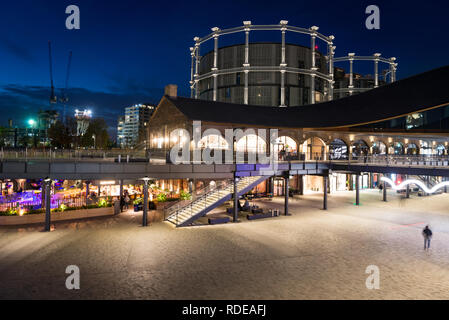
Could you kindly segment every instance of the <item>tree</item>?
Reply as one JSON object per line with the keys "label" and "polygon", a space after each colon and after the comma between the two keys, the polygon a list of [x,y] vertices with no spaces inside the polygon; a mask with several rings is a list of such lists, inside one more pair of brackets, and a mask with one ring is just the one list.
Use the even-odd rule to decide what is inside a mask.
{"label": "tree", "polygon": [[99,149],[103,149],[107,148],[110,144],[109,134],[107,133],[108,126],[106,122],[103,118],[96,118],[92,119],[87,129],[85,135],[81,139],[81,146],[86,147],[94,147]]}
{"label": "tree", "polygon": [[50,139],[52,148],[53,147],[62,148],[70,148],[72,140],[72,137],[68,129],[62,122],[58,120],[53,125],[52,124],[48,130],[48,138]]}

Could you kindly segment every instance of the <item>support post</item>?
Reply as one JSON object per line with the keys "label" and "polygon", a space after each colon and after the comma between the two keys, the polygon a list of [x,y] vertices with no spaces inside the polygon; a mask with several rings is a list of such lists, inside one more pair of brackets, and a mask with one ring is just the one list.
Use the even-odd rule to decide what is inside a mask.
{"label": "support post", "polygon": [[299,177],[299,195],[304,195],[304,177],[305,176],[301,175]]}
{"label": "support post", "polygon": [[249,35],[250,31],[251,21],[245,21],[243,22],[245,29],[245,58],[243,66],[244,68],[244,104],[248,104],[249,102],[249,90],[248,88],[249,82],[248,76],[250,64],[249,63]]}
{"label": "support post", "polygon": [[238,222],[238,190],[237,185],[238,181],[238,177],[234,174],[233,185],[233,197],[234,201],[233,214],[233,222]]}
{"label": "support post", "polygon": [[354,90],[352,90],[354,86],[353,83],[353,62],[355,54],[356,53],[350,53],[347,55],[351,58],[349,59],[350,67],[349,84],[348,86],[349,90],[349,95],[352,95],[353,91]]}
{"label": "support post", "polygon": [[386,191],[387,185],[385,181],[383,183],[383,201],[386,202],[387,202],[387,189]]}
{"label": "support post", "polygon": [[144,178],[144,186],[143,191],[144,195],[143,200],[143,211],[142,226],[144,227],[148,226],[148,188],[149,180],[148,178]]}
{"label": "support post", "polygon": [[213,101],[217,101],[217,88],[218,82],[217,84],[218,78],[217,80],[218,74],[217,75],[218,67],[218,42],[219,34],[216,33],[220,30],[218,27],[215,27],[211,29],[213,30],[211,31],[215,32],[214,37],[214,52],[213,69],[212,67],[213,75]]}
{"label": "support post", "polygon": [[328,191],[328,176],[326,175],[324,176],[323,177],[323,210],[327,210],[327,203],[328,195],[327,197]]}
{"label": "support post", "polygon": [[360,204],[360,185],[359,187],[360,179],[360,175],[358,174],[355,175],[356,179],[355,187],[356,189],[356,205],[359,206]]}
{"label": "support post", "polygon": [[[120,182],[119,195],[119,199],[120,203],[122,203],[121,200],[122,200],[124,188],[123,187],[123,179],[121,179]],[[123,207],[122,205],[120,206],[121,212],[123,212]]]}
{"label": "support post", "polygon": [[49,232],[50,231],[51,217],[51,180],[47,177],[44,181],[45,185],[45,207],[46,211],[45,216],[45,226],[44,230],[45,232]]}
{"label": "support post", "polygon": [[195,43],[195,72],[194,76],[195,88],[195,99],[198,99],[199,95],[199,80],[197,79],[199,75],[200,57],[199,58],[200,45],[200,41],[199,43],[200,38],[199,37],[195,37],[194,39]]}
{"label": "support post", "polygon": [[289,212],[289,177],[288,173],[287,173],[284,178],[285,186],[285,196],[284,209],[284,213],[286,216],[290,215]]}
{"label": "support post", "polygon": [[[406,189],[406,198],[410,198],[410,184],[407,184]],[[406,174],[406,179],[407,181],[408,177]]]}

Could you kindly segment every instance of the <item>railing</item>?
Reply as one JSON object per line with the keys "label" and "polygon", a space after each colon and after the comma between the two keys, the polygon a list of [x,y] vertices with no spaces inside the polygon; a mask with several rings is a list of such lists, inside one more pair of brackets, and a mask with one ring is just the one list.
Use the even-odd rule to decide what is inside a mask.
{"label": "railing", "polygon": [[14,149],[6,150],[2,148],[0,151],[0,160],[64,160],[87,160],[91,159],[94,160],[117,161],[119,162],[134,161],[138,159],[147,159],[147,154],[145,150],[110,150],[88,149],[81,149],[77,150],[67,149],[27,149],[29,148],[21,149]]}
{"label": "railing", "polygon": [[205,193],[197,198],[197,199],[186,206],[184,206],[173,211],[168,217],[175,215],[176,217],[176,225],[179,225],[179,215],[180,211],[187,209],[189,209],[185,211],[189,212],[189,216],[186,220],[190,219],[194,215],[193,210],[193,206],[195,206],[199,204],[202,206],[204,202],[204,209],[207,209],[207,199],[215,195],[219,195],[218,196],[225,195],[230,192],[226,190],[231,185],[229,181],[225,180],[210,191]]}

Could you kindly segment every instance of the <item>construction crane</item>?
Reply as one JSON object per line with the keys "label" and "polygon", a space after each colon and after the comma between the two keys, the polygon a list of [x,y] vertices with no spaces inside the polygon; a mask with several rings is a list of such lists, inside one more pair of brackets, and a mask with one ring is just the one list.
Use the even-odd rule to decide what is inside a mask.
{"label": "construction crane", "polygon": [[49,54],[49,65],[50,73],[51,87],[50,104],[56,104],[57,102],[57,97],[55,96],[53,79],[52,66],[52,62],[51,45],[51,41],[48,42]]}
{"label": "construction crane", "polygon": [[63,103],[63,121],[65,121],[66,117],[66,107],[67,103],[69,100],[67,94],[69,77],[70,73],[71,62],[72,58],[72,51],[70,51],[69,54],[67,69],[65,84],[65,88],[62,91],[62,97],[60,98],[60,102]]}

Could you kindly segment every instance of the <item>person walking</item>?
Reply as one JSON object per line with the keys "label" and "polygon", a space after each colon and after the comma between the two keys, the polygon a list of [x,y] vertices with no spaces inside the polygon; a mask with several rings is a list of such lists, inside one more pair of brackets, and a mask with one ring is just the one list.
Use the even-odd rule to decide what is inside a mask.
{"label": "person walking", "polygon": [[422,234],[424,238],[424,250],[428,249],[430,248],[430,244],[432,236],[432,232],[428,225],[423,229]]}
{"label": "person walking", "polygon": [[127,210],[129,209],[129,203],[131,199],[130,200],[129,194],[127,190],[125,190],[124,193],[124,203],[125,201],[124,205],[126,211]]}

